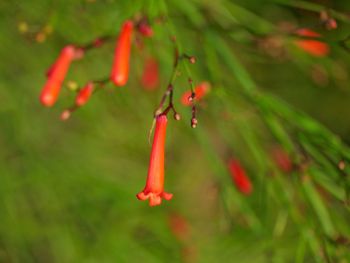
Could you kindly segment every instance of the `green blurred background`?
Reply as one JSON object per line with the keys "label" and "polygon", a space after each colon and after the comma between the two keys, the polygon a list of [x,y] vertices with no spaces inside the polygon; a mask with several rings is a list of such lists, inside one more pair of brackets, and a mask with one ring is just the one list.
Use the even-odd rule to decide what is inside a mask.
{"label": "green blurred background", "polygon": [[[268,171],[269,147],[277,143],[262,126],[260,116],[242,93],[239,80],[222,61],[213,34],[222,37],[250,74],[262,92],[271,93],[317,119],[345,141],[350,143],[350,124],[349,54],[336,42],[349,35],[349,23],[338,21],[338,30],[326,31],[319,24],[318,13],[290,6],[299,1],[245,0],[199,1],[175,0],[163,1],[73,0],[69,1],[47,0],[3,1],[0,7],[0,262],[223,262],[349,262],[348,244],[329,248],[330,260],[316,247],[326,242],[319,228],[318,214],[313,213],[296,183],[292,179],[287,188],[271,182]],[[126,87],[118,88],[108,84],[104,90],[95,94],[89,103],[73,114],[70,120],[63,122],[59,119],[60,113],[74,101],[74,93],[65,86],[56,105],[48,109],[40,105],[38,97],[45,82],[45,73],[63,46],[70,43],[85,44],[102,35],[117,35],[122,21],[136,14],[143,14],[153,18],[161,15],[168,18],[169,24],[154,24],[155,36],[146,40],[143,52],[133,47],[129,82]],[[144,188],[149,158],[148,132],[151,126],[153,113],[165,89],[172,70],[173,51],[168,31],[173,29],[184,52],[197,56],[197,63],[190,66],[194,82],[207,81],[212,82],[213,90],[198,108],[198,128],[190,129],[190,110],[179,103],[180,94],[188,89],[185,71],[176,82],[175,99],[182,118],[179,122],[170,119],[167,132],[165,190],[174,194],[174,199],[157,207],[149,207],[147,203],[138,201],[134,195]],[[284,24],[314,28],[330,41],[331,53],[327,58],[315,58],[299,50],[288,40],[282,45],[282,55],[272,55],[258,44],[268,37],[272,27]],[[88,52],[83,59],[73,63],[66,79],[82,85],[89,80],[108,76],[113,58],[114,40],[98,49]],[[234,189],[224,161],[230,156],[235,156],[242,160],[254,184],[254,193],[244,198]],[[147,92],[140,85],[143,61],[150,54],[160,62],[161,87],[153,92]],[[326,195],[326,207],[338,233],[349,235],[349,210]],[[290,208],[280,200],[280,193],[289,190],[304,220],[293,222]],[[323,5],[347,13],[350,9],[350,1],[313,1],[321,10]],[[306,245],[315,236],[321,238],[313,245]]]}

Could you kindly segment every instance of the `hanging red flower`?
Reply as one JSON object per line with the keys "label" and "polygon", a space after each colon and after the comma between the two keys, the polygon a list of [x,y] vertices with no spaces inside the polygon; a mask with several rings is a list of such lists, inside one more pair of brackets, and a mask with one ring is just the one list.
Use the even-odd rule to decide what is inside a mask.
{"label": "hanging red flower", "polygon": [[70,65],[72,61],[76,55],[76,49],[73,45],[69,45],[64,47],[61,52],[58,58],[55,62],[51,67],[47,73],[47,81],[41,93],[40,97],[40,101],[43,105],[48,107],[53,106],[57,99],[63,82],[68,71]]}
{"label": "hanging red flower", "polygon": [[145,37],[152,37],[154,33],[153,34],[153,30],[152,28],[147,21],[141,21],[138,26],[138,31]]}
{"label": "hanging red flower", "polygon": [[159,82],[159,69],[157,60],[153,58],[148,58],[145,62],[142,77],[142,83],[143,87],[147,90],[153,90],[158,86]]}
{"label": "hanging red flower", "polygon": [[287,173],[288,172],[289,172],[292,170],[293,166],[291,159],[286,151],[280,147],[275,147],[272,151],[272,156],[275,163],[280,170]]}
{"label": "hanging red flower", "polygon": [[91,82],[89,82],[79,91],[76,97],[75,104],[78,106],[83,106],[88,101],[92,94],[94,89],[94,84]]}
{"label": "hanging red flower", "polygon": [[196,86],[194,90],[195,94],[193,101],[191,96],[192,94],[190,90],[189,90],[184,93],[181,98],[181,103],[186,106],[191,106],[194,101],[198,101],[202,99],[210,90],[210,84],[207,82],[202,82]]}
{"label": "hanging red flower", "polygon": [[188,221],[181,215],[177,213],[171,213],[169,217],[169,225],[171,230],[173,234],[178,240],[183,240],[181,241],[188,239],[189,235],[190,234]]}
{"label": "hanging red flower", "polygon": [[[300,48],[311,55],[318,57],[322,57],[328,55],[330,50],[328,44],[325,43],[321,41],[315,40],[304,39],[302,40],[297,40],[296,39],[295,44]],[[296,31],[297,36],[318,38],[322,36],[320,34],[309,29],[305,28],[306,29],[300,29]]]}
{"label": "hanging red flower", "polygon": [[161,204],[163,198],[166,200],[170,200],[173,195],[169,193],[164,192],[164,159],[165,137],[166,133],[167,119],[166,115],[161,115],[156,118],[156,123],[155,130],[152,147],[149,167],[146,185],[143,191],[136,195],[139,200],[145,200],[149,199],[150,206],[155,206]]}
{"label": "hanging red flower", "polygon": [[245,170],[242,166],[239,161],[235,159],[231,159],[228,164],[228,167],[233,181],[238,190],[242,193],[246,195],[248,195],[252,193],[253,187],[251,182],[249,178],[246,174]]}
{"label": "hanging red flower", "polygon": [[111,74],[111,81],[117,86],[123,86],[127,83],[129,71],[129,65],[131,46],[131,37],[133,29],[133,23],[131,20],[127,20],[123,25],[116,44],[114,57],[114,61]]}

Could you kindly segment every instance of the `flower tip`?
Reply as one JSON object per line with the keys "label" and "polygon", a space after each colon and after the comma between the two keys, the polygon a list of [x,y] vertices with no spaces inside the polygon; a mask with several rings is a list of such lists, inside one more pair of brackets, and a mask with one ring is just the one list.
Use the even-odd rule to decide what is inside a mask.
{"label": "flower tip", "polygon": [[123,27],[126,29],[132,29],[134,25],[133,21],[131,20],[126,20],[124,23]]}
{"label": "flower tip", "polygon": [[252,185],[251,184],[247,184],[245,187],[241,187],[241,190],[240,188],[241,193],[247,196],[251,195],[251,194],[253,191]]}
{"label": "flower tip", "polygon": [[163,198],[168,201],[172,199],[173,195],[173,194],[165,192],[159,193],[151,193],[145,194],[144,192],[140,192],[140,193],[136,195],[137,199],[143,201],[149,199],[149,205],[152,206],[156,206],[161,204],[162,202],[162,198]]}
{"label": "flower tip", "polygon": [[125,85],[127,83],[127,79],[124,76],[120,75],[112,75],[111,78],[111,80],[115,85],[120,87]]}
{"label": "flower tip", "polygon": [[137,199],[142,201],[147,200],[148,196],[149,195],[145,195],[144,192],[141,192],[136,195]]}
{"label": "flower tip", "polygon": [[162,200],[160,196],[158,195],[151,195],[149,199],[149,206],[156,206],[161,204]]}
{"label": "flower tip", "polygon": [[168,201],[172,199],[173,195],[173,194],[165,192],[162,193],[162,198],[163,198]]}
{"label": "flower tip", "polygon": [[75,46],[71,45],[66,45],[62,50],[63,53],[72,58],[74,58],[76,56],[76,52],[77,50]]}
{"label": "flower tip", "polygon": [[54,105],[55,101],[54,97],[50,94],[44,93],[46,94],[42,94],[39,99],[42,105],[48,107],[50,107]]}

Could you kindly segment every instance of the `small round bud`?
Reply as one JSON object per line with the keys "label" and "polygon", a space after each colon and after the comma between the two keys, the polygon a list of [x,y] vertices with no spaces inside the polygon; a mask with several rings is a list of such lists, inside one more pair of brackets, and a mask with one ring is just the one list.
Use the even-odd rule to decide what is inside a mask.
{"label": "small round bud", "polygon": [[78,85],[77,82],[70,80],[68,81],[67,81],[66,85],[68,89],[72,91],[76,91],[78,89]]}
{"label": "small round bud", "polygon": [[85,54],[85,50],[82,48],[75,48],[74,55],[74,59],[77,60],[83,58]]}
{"label": "small round bud", "polygon": [[195,64],[196,62],[196,57],[192,56],[189,57],[189,61],[191,64]]}
{"label": "small round bud", "polygon": [[345,162],[342,160],[338,163],[338,167],[340,170],[344,170],[345,168]]}
{"label": "small round bud", "polygon": [[42,43],[45,42],[46,38],[46,34],[44,32],[40,32],[38,33],[37,33],[35,38],[38,43]]}
{"label": "small round bud", "polygon": [[61,120],[64,121],[65,121],[70,118],[71,112],[68,108],[67,110],[63,111],[60,117]]}
{"label": "small round bud", "polygon": [[197,124],[198,124],[198,120],[196,118],[192,118],[191,121],[191,126],[192,128],[196,128]]}
{"label": "small round bud", "polygon": [[141,33],[144,37],[152,37],[154,33],[152,28],[148,23],[147,21],[145,21],[141,22],[138,26],[138,30],[140,34]]}
{"label": "small round bud", "polygon": [[182,118],[181,117],[180,114],[176,113],[174,115],[174,119],[178,121]]}
{"label": "small round bud", "polygon": [[327,20],[325,26],[326,24],[326,29],[331,30],[333,30],[337,28],[337,23],[335,19],[331,18]]}
{"label": "small round bud", "polygon": [[21,33],[26,33],[28,31],[29,27],[27,23],[25,22],[20,22],[18,25],[18,31]]}
{"label": "small round bud", "polygon": [[96,47],[96,48],[101,46],[102,44],[103,46],[104,40],[100,38],[96,38],[93,43],[93,46]]}
{"label": "small round bud", "polygon": [[47,34],[51,34],[53,31],[53,27],[51,25],[47,24],[43,29],[43,31]]}

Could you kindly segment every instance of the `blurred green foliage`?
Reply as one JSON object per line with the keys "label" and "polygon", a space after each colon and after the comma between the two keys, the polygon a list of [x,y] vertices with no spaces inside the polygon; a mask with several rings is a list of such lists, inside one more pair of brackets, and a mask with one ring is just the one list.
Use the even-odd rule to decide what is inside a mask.
{"label": "blurred green foliage", "polygon": [[[94,0],[30,0],[24,1],[0,1],[0,73],[0,262],[293,262],[349,262],[349,168],[339,171],[337,162],[344,160],[347,166],[350,156],[348,148],[332,133],[302,112],[308,113],[349,143],[350,120],[347,114],[349,102],[349,54],[336,42],[350,35],[348,18],[341,11],[350,9],[350,2],[345,1],[239,0],[202,1],[196,0],[140,1]],[[145,40],[143,51],[133,47],[128,85],[119,89],[109,84],[66,122],[59,121],[60,112],[71,105],[75,95],[65,86],[55,107],[47,109],[40,105],[38,97],[45,80],[45,73],[63,46],[69,43],[84,44],[104,35],[117,35],[122,21],[138,14],[148,15],[151,20],[163,15],[166,22],[154,25],[155,37]],[[178,122],[169,120],[166,153],[166,190],[174,194],[173,200],[152,208],[136,199],[135,194],[142,190],[146,176],[150,149],[147,139],[154,111],[165,89],[172,70],[173,46],[169,38],[174,33],[182,52],[197,56],[197,63],[188,66],[195,83],[205,80],[212,82],[213,90],[199,106],[197,129],[191,129],[189,123],[191,111],[179,103],[180,95],[189,88],[184,67],[175,85],[175,100],[182,119]],[[87,53],[83,59],[73,63],[66,79],[82,85],[88,81],[108,76],[113,58],[114,40],[100,48]],[[324,58],[315,58],[296,48],[290,35],[279,33],[283,23],[300,27],[308,27],[320,32],[331,47],[331,54]],[[241,160],[253,182],[255,192],[247,198],[234,189],[225,161],[232,155]],[[143,61],[149,55],[156,57],[160,62],[161,89],[148,93],[140,85]],[[299,168],[289,174],[281,173],[271,159],[271,146],[281,144]],[[317,12],[323,10],[325,6],[337,10],[338,30],[326,32],[320,24]],[[180,238],[170,223],[174,215],[180,215],[188,228],[185,237]],[[284,41],[282,46],[265,48],[266,40],[276,35]],[[269,51],[282,48],[277,57]],[[294,106],[289,107],[283,100]]]}

